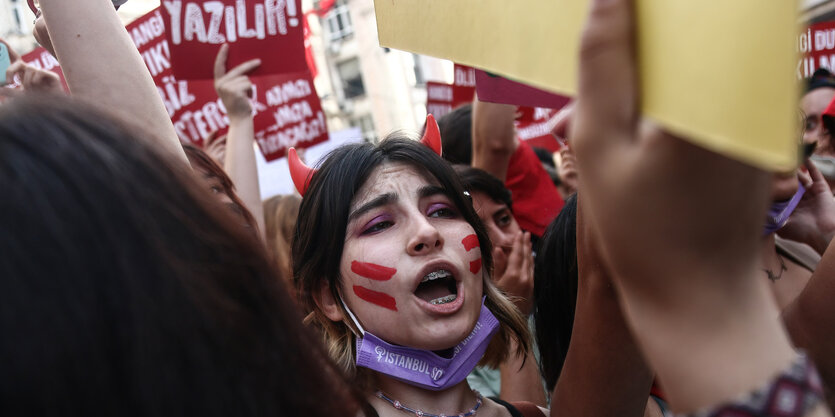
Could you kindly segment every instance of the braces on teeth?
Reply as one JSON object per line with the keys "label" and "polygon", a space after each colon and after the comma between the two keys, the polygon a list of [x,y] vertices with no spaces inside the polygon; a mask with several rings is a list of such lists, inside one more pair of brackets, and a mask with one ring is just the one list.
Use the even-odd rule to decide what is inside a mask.
{"label": "braces on teeth", "polygon": [[445,278],[449,276],[451,276],[450,272],[445,270],[438,270],[440,271],[435,271],[428,274],[423,278],[421,282],[425,282],[430,281],[441,278]]}
{"label": "braces on teeth", "polygon": [[457,294],[450,294],[450,295],[443,297],[438,298],[430,301],[430,303],[434,305],[445,304],[453,301],[457,298]]}

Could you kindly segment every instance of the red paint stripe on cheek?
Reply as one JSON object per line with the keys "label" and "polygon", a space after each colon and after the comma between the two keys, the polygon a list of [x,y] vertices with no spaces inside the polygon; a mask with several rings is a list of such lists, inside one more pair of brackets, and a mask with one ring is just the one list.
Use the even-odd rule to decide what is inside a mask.
{"label": "red paint stripe on cheek", "polygon": [[471,262],[470,263],[470,271],[474,274],[478,273],[480,270],[482,266],[482,259],[480,258],[476,260]]}
{"label": "red paint stripe on cheek", "polygon": [[471,234],[463,239],[462,242],[467,252],[475,248],[479,247],[479,243],[477,235],[473,234]]}
{"label": "red paint stripe on cheek", "polygon": [[395,299],[387,294],[371,290],[361,286],[353,286],[354,293],[361,299],[368,302],[390,310],[397,311]]}
{"label": "red paint stripe on cheek", "polygon": [[383,266],[371,263],[365,263],[352,260],[351,267],[352,272],[369,279],[380,281],[386,281],[391,279],[396,273],[396,269]]}

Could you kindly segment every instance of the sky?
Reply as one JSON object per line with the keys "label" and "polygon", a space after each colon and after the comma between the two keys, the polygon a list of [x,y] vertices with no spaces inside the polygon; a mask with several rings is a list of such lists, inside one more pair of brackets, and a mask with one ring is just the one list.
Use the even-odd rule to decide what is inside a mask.
{"label": "sky", "polygon": [[130,0],[120,8],[119,13],[125,23],[129,23],[138,17],[159,6],[161,2],[158,0]]}

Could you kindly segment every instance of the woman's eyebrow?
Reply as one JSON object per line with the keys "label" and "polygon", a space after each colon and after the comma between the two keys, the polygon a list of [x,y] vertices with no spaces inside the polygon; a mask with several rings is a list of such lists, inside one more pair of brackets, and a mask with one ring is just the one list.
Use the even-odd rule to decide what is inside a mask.
{"label": "woman's eyebrow", "polygon": [[449,195],[446,189],[442,187],[434,185],[427,185],[422,187],[418,191],[419,198],[423,198],[438,195]]}
{"label": "woman's eyebrow", "polygon": [[360,206],[349,214],[348,221],[349,223],[369,211],[375,208],[386,205],[394,203],[398,198],[395,193],[385,193]]}

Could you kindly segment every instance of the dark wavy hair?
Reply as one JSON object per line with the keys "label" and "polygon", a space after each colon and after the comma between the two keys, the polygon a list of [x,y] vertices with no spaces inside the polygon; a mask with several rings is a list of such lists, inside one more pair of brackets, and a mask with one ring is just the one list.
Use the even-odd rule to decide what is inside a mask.
{"label": "dark wavy hair", "polygon": [[467,165],[455,164],[453,167],[460,179],[465,189],[471,192],[481,192],[486,194],[489,198],[498,203],[502,203],[512,210],[512,196],[511,191],[506,188],[503,182],[484,170]]}
{"label": "dark wavy hair", "polygon": [[318,343],[317,339],[301,322],[301,317],[258,240],[195,180],[185,163],[152,147],[138,129],[68,98],[19,98],[0,107],[0,279],[0,415],[97,415],[156,416],[179,415],[226,416],[355,415],[360,402]]}
{"label": "dark wavy hair", "polygon": [[427,147],[396,132],[376,146],[368,143],[346,145],[335,150],[328,156],[311,180],[300,207],[292,249],[294,279],[303,307],[308,314],[306,321],[320,329],[331,356],[344,370],[352,375],[356,371],[353,358],[353,333],[345,322],[332,322],[316,306],[314,295],[321,285],[327,284],[336,299],[340,299],[338,290],[341,279],[339,272],[350,206],[356,194],[373,172],[382,165],[393,163],[403,163],[437,182],[465,220],[473,227],[480,243],[484,270],[484,291],[487,299],[485,304],[502,323],[502,328],[488,348],[483,363],[496,366],[506,357],[510,338],[518,340],[520,352],[526,352],[529,346],[527,324],[514,305],[493,285],[488,272],[492,270],[492,246],[486,231],[468,199],[456,174],[448,164]]}
{"label": "dark wavy hair", "polygon": [[244,204],[236,192],[234,184],[220,165],[203,150],[191,144],[183,143],[183,148],[191,166],[196,169],[204,171],[211,177],[217,178],[221,185],[223,191],[229,198],[232,202],[232,210],[242,218],[247,226],[257,235],[257,224],[254,217]]}
{"label": "dark wavy hair", "polygon": [[441,135],[443,148],[443,158],[454,164],[470,165],[472,161],[472,104],[468,103],[457,108],[446,114],[438,119],[438,123]]}
{"label": "dark wavy hair", "polygon": [[572,333],[577,298],[578,278],[576,234],[577,197],[576,193],[566,200],[566,204],[557,217],[549,225],[539,243],[535,265],[534,288],[534,315],[536,340],[540,353],[541,371],[549,392],[553,390],[559,376],[566,357]]}

